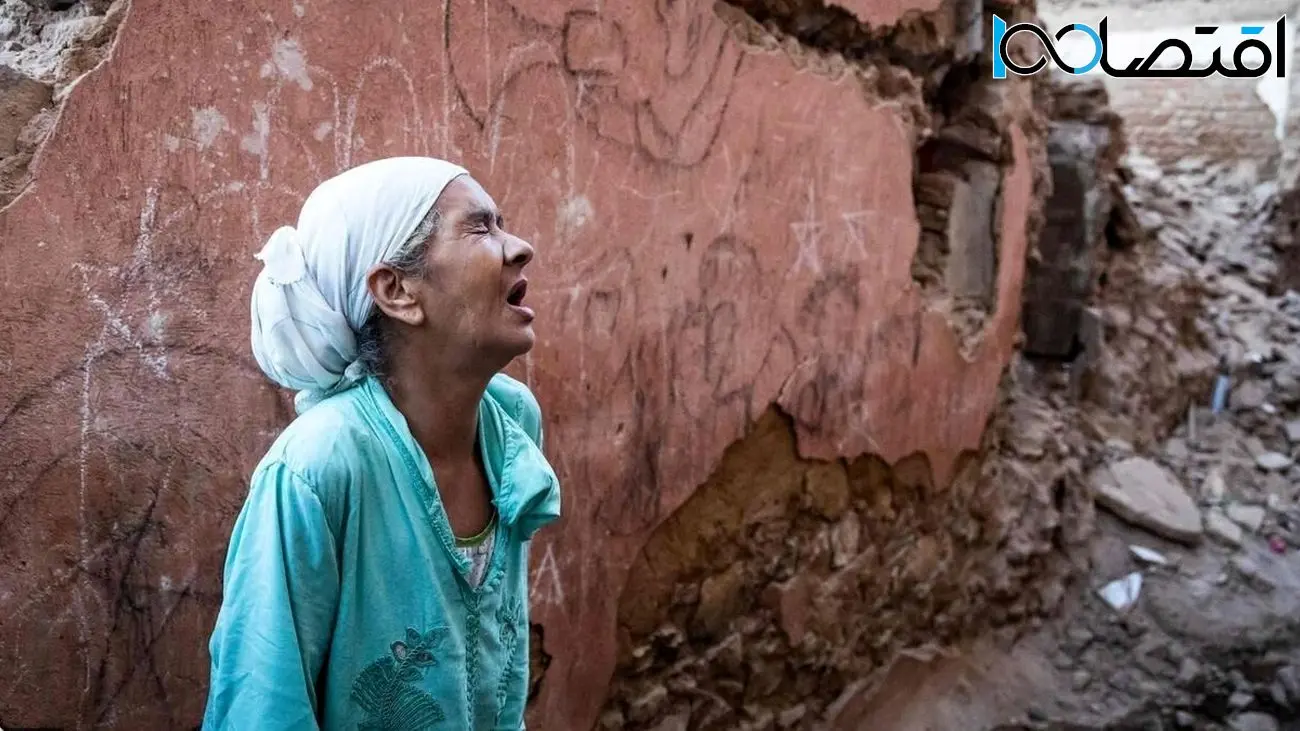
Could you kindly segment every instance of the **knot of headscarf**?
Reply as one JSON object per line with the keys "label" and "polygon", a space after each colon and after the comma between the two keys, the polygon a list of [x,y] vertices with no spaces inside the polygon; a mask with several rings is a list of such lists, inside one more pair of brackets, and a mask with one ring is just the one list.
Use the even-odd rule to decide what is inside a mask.
{"label": "knot of headscarf", "polygon": [[365,280],[371,268],[392,258],[424,219],[444,189],[455,178],[469,173],[460,166],[434,158],[402,157],[375,161],[351,169],[319,185],[305,201],[296,226],[278,228],[256,256],[264,265],[252,288],[252,350],[262,372],[277,384],[299,392],[294,401],[299,414],[331,394],[350,388],[367,375],[359,359],[356,336],[375,306]]}

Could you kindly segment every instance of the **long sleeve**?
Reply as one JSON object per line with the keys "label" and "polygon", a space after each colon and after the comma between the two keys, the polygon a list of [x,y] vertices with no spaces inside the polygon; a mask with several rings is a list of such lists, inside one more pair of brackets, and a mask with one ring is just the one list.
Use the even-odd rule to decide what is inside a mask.
{"label": "long sleeve", "polygon": [[317,729],[318,704],[316,683],[330,644],[339,593],[340,577],[335,537],[318,495],[307,482],[280,463],[272,462],[255,472],[248,498],[233,530],[224,571],[224,596],[210,644],[211,662],[210,690],[203,725],[205,731],[256,728],[284,730]]}

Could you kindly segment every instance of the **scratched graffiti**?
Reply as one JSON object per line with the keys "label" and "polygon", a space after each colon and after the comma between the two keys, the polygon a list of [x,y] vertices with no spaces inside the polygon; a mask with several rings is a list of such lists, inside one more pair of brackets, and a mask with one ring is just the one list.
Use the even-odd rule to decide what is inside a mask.
{"label": "scratched graffiti", "polygon": [[[801,448],[821,453],[898,455],[977,438],[1002,355],[958,372],[910,289],[909,264],[917,233],[911,198],[911,137],[893,110],[872,105],[852,83],[797,72],[785,56],[744,48],[705,0],[569,5],[540,0],[402,1],[382,7],[253,0],[185,13],[148,12],[153,0],[136,0],[112,61],[82,82],[49,143],[34,190],[0,215],[0,278],[19,292],[16,316],[0,318],[0,356],[16,367],[0,395],[0,707],[7,724],[77,728],[182,728],[197,724],[207,682],[206,641],[219,599],[224,546],[250,470],[291,412],[255,369],[247,347],[247,297],[261,244],[322,178],[369,159],[401,154],[446,156],[464,163],[497,198],[515,231],[539,247],[530,295],[539,314],[539,345],[518,368],[544,405],[548,452],[565,487],[565,523],[533,546],[530,602],[553,659],[537,701],[545,727],[589,727],[613,661],[612,621],[625,572],[647,532],[676,508],[762,412],[777,402],[799,428]],[[913,400],[912,372],[938,366],[952,371],[932,398]],[[143,69],[170,68],[169,85],[133,89],[130,106],[116,103],[121,89]],[[926,428],[940,406],[966,417],[937,431]],[[106,134],[93,109],[121,114]],[[69,701],[47,702],[53,688]]]}
{"label": "scratched graffiti", "polygon": [[[173,677],[167,659],[190,649],[190,633],[203,631],[219,599],[220,551],[204,540],[217,539],[210,516],[230,514],[237,496],[212,491],[214,485],[231,482],[231,466],[245,460],[237,440],[202,430],[203,415],[213,407],[198,395],[224,389],[247,391],[248,359],[226,344],[192,337],[210,324],[203,297],[185,296],[201,285],[213,266],[200,251],[177,251],[175,234],[188,232],[198,212],[243,189],[232,183],[198,196],[166,195],[157,187],[146,187],[135,213],[127,256],[115,262],[72,263],[73,294],[83,298],[89,339],[42,382],[30,384],[0,416],[0,433],[13,448],[1,493],[0,544],[15,547],[15,563],[6,563],[0,576],[0,657],[24,658],[1,680],[6,704],[23,711],[23,702],[47,694],[50,678],[66,677],[71,704],[60,707],[86,725],[132,726],[133,712],[164,712],[170,724],[188,723],[203,684],[200,677]],[[274,395],[267,392],[263,398],[240,398],[267,425],[284,416]],[[22,643],[58,636],[66,640],[64,653],[26,654]],[[157,695],[155,708],[118,700],[143,692]],[[23,724],[24,714],[8,713],[6,718]]]}

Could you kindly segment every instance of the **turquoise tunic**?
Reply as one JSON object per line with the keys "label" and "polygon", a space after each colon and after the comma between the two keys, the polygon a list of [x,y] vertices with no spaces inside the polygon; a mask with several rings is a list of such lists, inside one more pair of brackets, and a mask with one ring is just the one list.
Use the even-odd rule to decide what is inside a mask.
{"label": "turquoise tunic", "polygon": [[498,514],[494,548],[485,577],[476,589],[467,579],[471,563],[458,551],[426,457],[380,383],[373,377],[308,409],[282,433],[255,471],[247,501],[235,524],[225,565],[223,601],[211,641],[211,682],[203,729],[399,729],[520,730],[528,686],[528,541],[537,529],[560,516],[559,483],[541,451],[540,409],[530,392],[520,382],[498,374],[479,407],[479,443]]}

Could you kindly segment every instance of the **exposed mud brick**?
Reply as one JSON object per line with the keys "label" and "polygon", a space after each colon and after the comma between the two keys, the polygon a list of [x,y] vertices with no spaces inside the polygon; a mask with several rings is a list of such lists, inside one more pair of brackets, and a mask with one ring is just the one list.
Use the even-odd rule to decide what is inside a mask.
{"label": "exposed mud brick", "polygon": [[1094,277],[1094,254],[1104,243],[1103,233],[1110,211],[1108,181],[1098,176],[1099,160],[1108,141],[1106,129],[1080,123],[1065,122],[1053,124],[1048,148],[1052,169],[1053,190],[1046,207],[1046,227],[1038,242],[1037,257],[1030,263],[1025,296],[1024,327],[1027,353],[1064,359],[1075,354],[1082,314],[1090,299]]}
{"label": "exposed mud brick", "polygon": [[[914,456],[891,466],[872,456],[832,465],[799,458],[788,421],[775,412],[764,416],[751,434],[731,449],[713,476],[655,532],[633,567],[620,604],[620,665],[605,714],[627,718],[649,688],[667,688],[666,708],[690,707],[690,728],[741,728],[747,719],[768,716],[798,728],[857,728],[871,719],[871,689],[860,681],[885,667],[902,649],[941,645],[980,628],[1050,610],[1060,603],[1069,566],[1064,548],[1080,546],[1091,520],[1091,500],[1070,456],[1064,427],[1052,409],[1027,401],[1004,409],[987,438],[984,462],[969,460],[949,486],[935,484],[925,460]],[[708,593],[737,598],[729,636],[691,633],[685,643],[668,646],[656,637],[686,635],[663,624],[685,627],[699,614]],[[850,509],[834,521],[799,496],[806,483],[824,480],[849,484]],[[1043,446],[1039,460],[1003,457],[991,445],[1019,443],[1026,428],[1059,435],[1061,441]],[[705,589],[698,600],[677,587],[702,579],[706,586],[728,584],[726,591]],[[748,509],[753,504],[803,506],[780,516]],[[728,659],[741,646],[747,663],[744,672]],[[658,720],[645,719],[625,727],[653,729]]]}
{"label": "exposed mud brick", "polygon": [[998,167],[990,163],[970,162],[962,167],[967,179],[957,190],[949,214],[948,229],[950,258],[946,277],[953,295],[960,299],[974,300],[987,308],[995,292],[997,252],[994,236],[997,200],[1001,181],[1001,173]]}
{"label": "exposed mud brick", "polygon": [[1068,79],[1057,76],[1050,85],[1053,116],[1047,146],[1053,188],[1045,210],[1046,224],[1028,266],[1024,303],[1023,326],[1026,337],[1025,349],[1028,354],[1064,360],[1076,360],[1082,351],[1083,315],[1091,300],[1108,226],[1111,222],[1119,184],[1114,172],[1124,144],[1118,119],[1108,108],[1105,87],[1099,82]]}
{"label": "exposed mud brick", "polygon": [[1300,292],[1300,175],[1293,171],[1280,180],[1284,186],[1278,197],[1277,205],[1272,216],[1274,235],[1273,245],[1279,252],[1278,270],[1272,285],[1273,293],[1282,293],[1289,289]]}
{"label": "exposed mud brick", "polygon": [[[998,300],[1001,262],[1001,228],[995,223],[1005,215],[1003,195],[1006,189],[1003,168],[1008,159],[1007,130],[1012,126],[1010,120],[1020,118],[1020,123],[1032,127],[1031,115],[1024,114],[1033,93],[1029,84],[994,85],[978,75],[978,64],[950,69],[939,90],[945,96],[939,117],[942,123],[917,152],[917,172],[913,180],[918,215],[923,228],[911,272],[933,310],[944,314],[958,332],[963,353],[972,353]],[[1026,215],[1026,229],[1035,235],[1040,229],[1037,208]],[[1044,168],[1034,165],[1036,179]]]}
{"label": "exposed mud brick", "polygon": [[718,634],[737,615],[737,610],[742,603],[741,593],[744,587],[744,565],[734,564],[723,572],[705,579],[701,586],[698,605],[692,623],[692,633],[704,636],[712,636]]}
{"label": "exposed mud brick", "polygon": [[1277,120],[1256,90],[1257,81],[1253,79],[1233,79],[1215,76],[1195,79],[1106,79],[1112,106],[1124,119],[1127,136],[1132,148],[1170,166],[1191,157],[1233,164],[1244,162],[1254,165],[1261,181],[1268,178],[1278,171],[1281,149],[1275,133]]}

